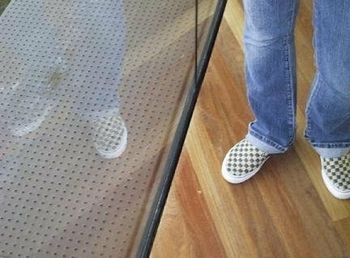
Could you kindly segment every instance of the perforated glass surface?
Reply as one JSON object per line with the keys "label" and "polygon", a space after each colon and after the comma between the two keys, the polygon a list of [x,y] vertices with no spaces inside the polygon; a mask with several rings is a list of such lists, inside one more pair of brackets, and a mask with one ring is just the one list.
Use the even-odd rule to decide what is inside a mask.
{"label": "perforated glass surface", "polygon": [[[198,4],[198,26],[195,18],[196,2],[192,0],[156,0],[150,1],[126,0],[0,0],[0,88],[0,257],[134,257],[140,245],[160,181],[163,175],[180,117],[184,109],[185,100],[193,84],[196,48],[200,58],[207,39],[214,12],[218,2],[214,0],[201,0]],[[197,25],[198,42],[194,39]]]}

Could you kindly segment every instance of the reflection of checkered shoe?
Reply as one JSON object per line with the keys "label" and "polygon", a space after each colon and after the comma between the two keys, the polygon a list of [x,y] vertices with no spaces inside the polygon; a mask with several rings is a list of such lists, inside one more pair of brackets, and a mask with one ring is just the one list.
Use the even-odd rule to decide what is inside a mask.
{"label": "reflection of checkered shoe", "polygon": [[257,173],[264,163],[269,157],[269,154],[262,151],[257,148],[250,143],[245,139],[244,139],[238,143],[230,149],[225,158],[222,165],[222,175],[228,182],[236,184],[246,181]]}
{"label": "reflection of checkered shoe", "polygon": [[40,96],[26,96],[22,95],[16,102],[16,108],[12,111],[13,115],[9,120],[9,128],[13,135],[18,136],[23,136],[34,131],[38,129],[42,123],[47,117],[52,106],[49,105],[48,101]]}
{"label": "reflection of checkered shoe", "polygon": [[[58,58],[52,66],[45,66],[45,68],[40,66],[30,66],[21,79],[15,86],[11,87],[11,91],[9,95],[11,105],[14,105],[11,111],[12,115],[9,120],[9,128],[13,135],[18,136],[23,136],[36,130],[37,130],[47,117],[53,107],[57,105],[57,100],[53,98],[53,90],[59,86],[64,76],[66,67],[61,58]],[[35,77],[35,80],[31,79]]]}
{"label": "reflection of checkered shoe", "polygon": [[328,189],[336,198],[341,199],[350,199],[350,152],[343,156],[336,158],[325,158],[321,157],[322,175],[325,184]]}
{"label": "reflection of checkered shoe", "polygon": [[112,115],[114,116],[104,116],[100,118],[95,125],[94,139],[94,143],[97,151],[102,157],[109,159],[115,158],[121,155],[125,151],[127,144],[127,130],[125,124],[121,116]]}

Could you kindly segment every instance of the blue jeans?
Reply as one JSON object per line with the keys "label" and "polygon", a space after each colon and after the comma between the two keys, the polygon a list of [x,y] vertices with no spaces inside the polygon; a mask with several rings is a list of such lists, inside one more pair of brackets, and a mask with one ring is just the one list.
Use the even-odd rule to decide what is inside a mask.
{"label": "blue jeans", "polygon": [[[247,138],[254,144],[269,153],[283,153],[293,144],[296,130],[296,71],[294,37],[295,20],[298,7],[298,0],[244,0],[245,18],[244,46],[245,56],[245,67],[248,98],[250,106],[255,116],[255,120],[249,124]],[[346,154],[350,149],[350,0],[314,0],[314,25],[315,29],[313,45],[315,49],[316,73],[306,110],[307,124],[305,131],[305,136],[319,154],[324,157],[336,157]]]}

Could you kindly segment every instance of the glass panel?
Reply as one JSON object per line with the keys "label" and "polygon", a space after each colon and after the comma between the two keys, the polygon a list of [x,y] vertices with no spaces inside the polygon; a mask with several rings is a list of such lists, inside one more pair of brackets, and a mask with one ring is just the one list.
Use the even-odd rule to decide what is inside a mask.
{"label": "glass panel", "polygon": [[197,46],[198,57],[198,61],[199,63],[202,56],[205,45],[207,43],[209,32],[210,29],[213,21],[214,16],[217,9],[218,3],[222,3],[224,1],[220,0],[199,0],[197,6],[198,17],[197,20],[197,35],[198,39]]}
{"label": "glass panel", "polygon": [[[0,0],[0,55],[0,257],[119,257],[134,256],[139,246],[166,163],[186,98],[193,84],[196,42],[195,37],[196,26],[195,19],[196,2],[192,0],[156,0],[150,1],[124,0],[12,0],[7,7],[8,1]],[[217,2],[213,0],[201,0],[198,5],[198,57],[202,53]]]}

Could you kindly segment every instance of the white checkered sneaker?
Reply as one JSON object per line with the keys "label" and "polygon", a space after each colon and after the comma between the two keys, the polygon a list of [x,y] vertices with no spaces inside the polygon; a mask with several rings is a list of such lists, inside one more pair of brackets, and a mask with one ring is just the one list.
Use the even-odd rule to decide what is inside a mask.
{"label": "white checkered sneaker", "polygon": [[231,183],[236,184],[243,182],[247,180],[256,174],[260,169],[264,163],[270,156],[269,154],[260,150],[245,139],[243,139],[238,143],[230,149],[226,155],[222,165],[222,175],[226,181]]}
{"label": "white checkered sneaker", "polygon": [[114,115],[110,116],[101,116],[94,126],[94,142],[97,152],[104,158],[110,159],[119,157],[125,150],[127,145],[127,129],[123,120],[120,115]]}
{"label": "white checkered sneaker", "polygon": [[343,156],[335,158],[327,158],[321,157],[322,175],[323,180],[327,188],[331,193],[335,197],[339,199],[350,199],[350,152]]}

